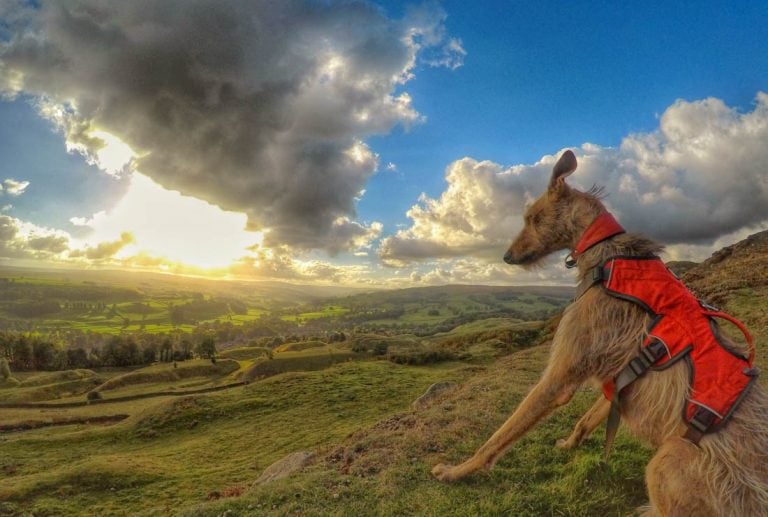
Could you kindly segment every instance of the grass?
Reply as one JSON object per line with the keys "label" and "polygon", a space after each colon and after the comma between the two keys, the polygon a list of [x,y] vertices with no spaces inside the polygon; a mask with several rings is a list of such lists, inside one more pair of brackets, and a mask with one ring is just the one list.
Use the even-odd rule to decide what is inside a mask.
{"label": "grass", "polygon": [[[112,378],[95,388],[100,392],[115,390],[123,387],[141,384],[150,384],[154,385],[171,383],[192,378],[204,378],[207,385],[240,369],[240,363],[232,359],[220,359],[216,364],[212,364],[210,360],[199,359],[180,362],[176,368],[171,363],[160,363]],[[125,395],[121,391],[120,395]]]}
{"label": "grass", "polygon": [[345,314],[351,311],[349,308],[338,306],[330,305],[322,308],[322,310],[305,312],[294,314],[290,314],[282,316],[282,319],[286,321],[304,321],[322,318],[329,318]]}
{"label": "grass", "polygon": [[339,444],[322,448],[317,462],[301,475],[254,489],[241,497],[203,504],[187,509],[186,515],[214,516],[230,510],[235,515],[261,514],[268,515],[512,515],[519,516],[560,515],[624,515],[645,501],[643,475],[650,452],[620,432],[611,462],[605,466],[601,461],[601,433],[587,441],[581,449],[569,452],[553,448],[554,440],[567,434],[575,421],[592,403],[597,393],[590,390],[580,392],[571,405],[544,422],[510,450],[491,473],[476,475],[464,481],[448,485],[436,482],[429,474],[432,465],[441,461],[457,462],[466,458],[496,429],[521,399],[538,376],[547,353],[545,346],[511,355],[485,370],[462,370],[468,376],[455,393],[438,400],[422,412],[400,412],[369,427],[359,429]]}
{"label": "grass", "polygon": [[228,349],[219,353],[219,357],[233,359],[240,361],[255,359],[268,355],[270,349],[265,347],[240,347],[236,348]]}
{"label": "grass", "polygon": [[401,411],[431,383],[446,378],[460,378],[462,374],[451,369],[402,367],[385,362],[356,362],[341,364],[324,371],[288,374],[224,392],[151,403],[123,423],[74,431],[53,428],[0,436],[0,468],[15,473],[1,476],[0,499],[19,511],[62,515],[166,512],[175,513],[180,509],[206,500],[209,493],[233,486],[248,486],[266,466],[291,451],[318,447],[338,441],[394,412]]}
{"label": "grass", "polygon": [[258,360],[244,373],[244,379],[249,381],[289,372],[301,372],[321,370],[338,363],[365,359],[369,355],[355,353],[349,350],[338,349],[333,347],[325,347],[323,348],[312,348],[300,351],[283,352],[275,355],[273,359],[266,359]]}

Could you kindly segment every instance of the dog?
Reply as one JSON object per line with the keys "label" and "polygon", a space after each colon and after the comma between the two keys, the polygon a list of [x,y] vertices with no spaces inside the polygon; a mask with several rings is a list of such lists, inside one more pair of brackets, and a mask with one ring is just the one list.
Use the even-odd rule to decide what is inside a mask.
{"label": "dog", "polygon": [[[569,402],[578,388],[589,381],[614,388],[613,402],[601,397],[578,423],[570,437],[557,443],[560,448],[576,447],[603,419],[620,416],[632,434],[649,444],[656,450],[644,473],[650,504],[642,509],[643,515],[682,516],[745,516],[768,515],[768,403],[765,390],[755,381],[756,371],[739,346],[716,331],[716,323],[711,323],[724,354],[745,367],[731,373],[744,385],[727,416],[716,412],[723,422],[697,432],[698,414],[691,360],[674,360],[656,369],[650,359],[645,371],[625,390],[621,381],[648,342],[658,345],[649,331],[659,321],[640,304],[611,294],[610,289],[595,286],[606,279],[592,280],[588,276],[618,257],[642,261],[641,267],[657,267],[662,247],[643,235],[623,232],[602,203],[600,188],[583,192],[569,186],[565,179],[578,168],[575,153],[566,150],[554,166],[547,190],[525,211],[525,225],[504,256],[505,262],[530,268],[555,251],[573,250],[566,265],[577,267],[580,282],[577,297],[565,310],[553,339],[548,363],[540,379],[510,417],[470,458],[458,465],[437,464],[431,471],[440,481],[454,481],[482,470],[490,470],[507,449],[553,410]],[[608,229],[586,248],[578,250],[600,219],[607,219]],[[656,359],[665,360],[673,355],[664,343]],[[724,316],[704,304],[703,315]],[[688,356],[695,354],[686,348]]]}

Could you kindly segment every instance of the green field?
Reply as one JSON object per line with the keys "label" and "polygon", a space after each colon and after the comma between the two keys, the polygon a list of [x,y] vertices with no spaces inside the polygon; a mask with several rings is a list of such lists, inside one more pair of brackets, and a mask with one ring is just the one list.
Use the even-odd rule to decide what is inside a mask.
{"label": "green field", "polygon": [[203,326],[250,324],[268,326],[278,321],[297,332],[355,328],[362,325],[371,328],[400,328],[421,329],[427,333],[440,331],[480,318],[499,316],[530,320],[544,318],[561,309],[570,298],[573,289],[560,287],[522,287],[448,286],[359,293],[360,290],[329,287],[296,286],[275,283],[215,281],[155,274],[96,271],[75,271],[49,272],[35,270],[0,268],[0,330],[46,333],[92,333],[104,335],[183,332],[190,333]]}

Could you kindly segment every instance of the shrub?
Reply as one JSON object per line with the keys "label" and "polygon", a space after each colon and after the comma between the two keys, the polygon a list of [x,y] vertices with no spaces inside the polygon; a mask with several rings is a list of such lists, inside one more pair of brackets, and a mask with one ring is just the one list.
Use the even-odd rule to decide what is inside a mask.
{"label": "shrub", "polygon": [[0,379],[0,388],[10,388],[19,386],[21,384],[20,381],[13,377],[10,377],[10,376],[5,379]]}
{"label": "shrub", "polygon": [[8,379],[11,375],[10,368],[8,362],[5,358],[0,358],[0,381],[4,381]]}
{"label": "shrub", "polygon": [[390,350],[388,354],[388,359],[396,364],[419,365],[423,365],[446,361],[455,360],[459,357],[453,352],[448,350],[433,348],[412,348],[410,349]]}
{"label": "shrub", "polygon": [[98,391],[94,390],[87,393],[86,397],[88,401],[100,400],[103,398],[101,393]]}

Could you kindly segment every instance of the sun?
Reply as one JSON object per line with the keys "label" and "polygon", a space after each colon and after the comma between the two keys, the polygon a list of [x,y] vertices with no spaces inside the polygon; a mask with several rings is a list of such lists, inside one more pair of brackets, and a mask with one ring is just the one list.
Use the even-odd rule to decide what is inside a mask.
{"label": "sun", "polygon": [[99,149],[95,151],[95,160],[98,167],[111,175],[117,176],[124,170],[125,166],[129,164],[133,158],[137,156],[131,147],[117,137],[105,131],[99,130],[89,132],[89,137],[95,138],[104,143]]}
{"label": "sun", "polygon": [[226,211],[211,203],[164,188],[145,175],[134,171],[127,193],[112,209],[98,213],[89,218],[75,218],[73,222],[92,230],[82,244],[87,245],[113,240],[122,233],[130,232],[136,242],[123,248],[115,258],[128,260],[131,256],[154,257],[162,258],[169,262],[206,269],[225,268],[247,253],[247,248],[262,242],[264,237],[262,232],[246,231],[247,216],[242,213]]}

